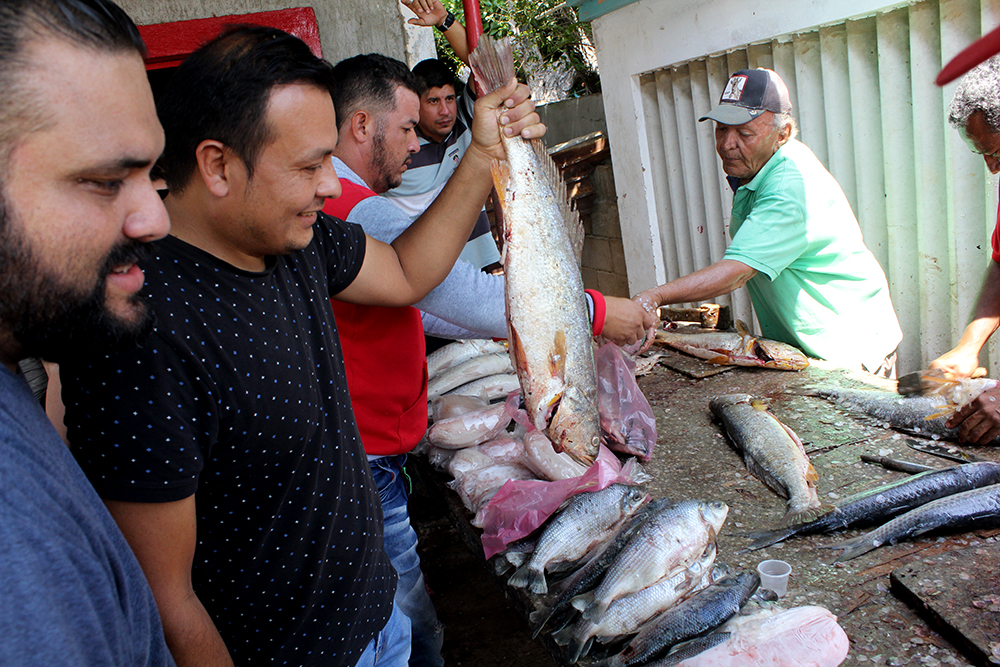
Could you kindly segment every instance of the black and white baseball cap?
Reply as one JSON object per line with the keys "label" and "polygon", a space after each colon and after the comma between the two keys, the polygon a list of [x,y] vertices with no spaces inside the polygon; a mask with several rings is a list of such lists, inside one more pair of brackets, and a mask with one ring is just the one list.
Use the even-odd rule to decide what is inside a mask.
{"label": "black and white baseball cap", "polygon": [[766,111],[777,113],[790,113],[792,108],[787,88],[782,80],[774,71],[762,68],[751,70],[739,70],[731,76],[721,96],[719,104],[698,121],[704,121],[710,119],[725,125],[741,125],[753,120]]}

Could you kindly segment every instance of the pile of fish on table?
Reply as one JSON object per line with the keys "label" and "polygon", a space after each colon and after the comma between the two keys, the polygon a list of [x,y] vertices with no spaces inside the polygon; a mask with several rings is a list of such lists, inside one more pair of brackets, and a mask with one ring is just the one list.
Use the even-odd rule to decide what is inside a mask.
{"label": "pile of fish on table", "polygon": [[752,600],[761,582],[752,570],[732,570],[717,562],[717,539],[730,508],[721,501],[686,500],[675,503],[665,499],[647,500],[642,487],[617,484],[597,492],[576,495],[532,537],[526,538],[496,557],[495,564],[499,575],[513,570],[507,585],[531,591],[534,611],[529,615],[535,637],[546,631],[565,649],[565,660],[572,664],[589,654],[591,664],[600,666],[754,664],[757,655],[783,656],[765,664],[797,666],[811,661],[832,667],[841,663],[848,652],[848,638],[828,610],[812,607],[782,611]]}

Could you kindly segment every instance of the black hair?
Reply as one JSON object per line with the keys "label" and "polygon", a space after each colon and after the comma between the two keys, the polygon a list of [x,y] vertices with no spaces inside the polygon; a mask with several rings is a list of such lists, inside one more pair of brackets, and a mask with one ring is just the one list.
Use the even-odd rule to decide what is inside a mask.
{"label": "black hair", "polygon": [[31,76],[25,73],[34,65],[25,53],[30,42],[51,36],[63,39],[72,44],[103,53],[123,53],[134,52],[143,57],[146,53],[145,46],[135,24],[123,10],[109,0],[1,0],[0,5],[0,89],[3,93],[0,97],[0,170],[6,167],[8,153],[22,136],[45,125],[48,110],[40,107],[29,87]]}
{"label": "black hair", "polygon": [[337,83],[337,90],[332,94],[339,126],[348,121],[359,109],[366,107],[371,113],[391,111],[395,109],[395,90],[401,86],[412,91],[419,97],[423,91],[421,81],[400,61],[378,54],[366,54],[343,60],[334,67],[334,73]]}
{"label": "black hair", "polygon": [[427,89],[442,87],[450,84],[457,93],[458,90],[457,78],[449,66],[440,60],[436,59],[425,59],[417,64],[412,71],[424,84]]}
{"label": "black hair", "polygon": [[331,65],[313,54],[302,40],[275,28],[241,25],[231,27],[193,53],[177,68],[156,106],[165,133],[166,145],[161,161],[168,187],[175,193],[183,190],[196,170],[196,147],[208,139],[218,140],[242,160],[251,179],[260,153],[273,138],[267,122],[267,107],[274,87],[290,84],[312,85],[334,94],[334,77]]}

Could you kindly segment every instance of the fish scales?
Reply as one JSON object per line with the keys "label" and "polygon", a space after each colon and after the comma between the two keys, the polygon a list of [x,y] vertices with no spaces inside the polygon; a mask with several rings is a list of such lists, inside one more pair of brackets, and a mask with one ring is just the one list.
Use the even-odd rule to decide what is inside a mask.
{"label": "fish scales", "polygon": [[734,573],[703,589],[664,613],[643,627],[622,653],[596,664],[595,667],[628,667],[645,664],[666,653],[673,646],[720,626],[739,612],[760,585],[759,575],[752,571],[746,570]]}
{"label": "fish scales", "polygon": [[[592,464],[597,455],[600,437],[596,374],[590,324],[579,265],[579,255],[574,238],[580,234],[579,217],[570,209],[559,173],[540,141],[502,135],[507,155],[506,162],[493,164],[494,181],[500,196],[504,222],[503,258],[509,347],[529,418],[536,428],[547,433],[558,452],[566,452],[586,466]],[[472,68],[487,90],[495,90],[513,79],[514,69],[509,40],[500,41],[484,36],[471,57]]]}
{"label": "fish scales", "polygon": [[846,499],[831,511],[813,521],[778,530],[747,535],[755,540],[748,548],[752,550],[759,549],[781,541],[795,535],[808,535],[833,532],[845,528],[862,528],[880,524],[910,510],[942,497],[984,486],[1000,483],[1000,463],[986,462],[977,462],[936,470],[928,471],[869,490]]}
{"label": "fish scales", "polygon": [[[821,397],[831,401],[850,411],[862,413],[897,430],[926,437],[935,437],[953,440],[958,440],[958,429],[945,427],[947,420],[956,409],[975,398],[980,392],[993,387],[994,380],[965,380],[953,391],[923,395],[902,396],[897,393],[875,389],[857,389],[814,387],[795,391],[801,394]],[[1000,445],[1000,437],[989,444]]]}
{"label": "fish scales", "polygon": [[711,571],[716,555],[716,549],[710,545],[706,552],[689,566],[679,568],[645,588],[615,600],[597,622],[582,618],[572,627],[553,635],[558,644],[568,644],[567,657],[571,664],[577,662],[580,656],[588,653],[594,639],[605,641],[636,632],[641,625],[659,613],[673,606],[683,597],[707,584],[706,578]]}
{"label": "fish scales", "polygon": [[728,505],[718,501],[686,500],[668,507],[649,518],[631,538],[596,589],[577,598],[574,604],[584,605],[583,616],[593,621],[600,618],[615,599],[646,587],[675,569],[689,564],[701,555],[710,543],[714,543],[728,512]]}
{"label": "fish scales", "polygon": [[552,564],[580,559],[595,545],[608,538],[622,519],[632,513],[645,500],[646,492],[641,487],[618,484],[614,484],[600,491],[580,493],[573,497],[545,528],[531,557],[511,577],[508,583],[513,587],[521,588],[528,587],[537,594],[546,594],[548,589],[544,573]]}
{"label": "fish scales", "polygon": [[642,506],[622,524],[613,537],[604,544],[587,563],[560,584],[560,594],[551,605],[532,612],[530,616],[534,639],[550,618],[569,608],[571,599],[596,586],[635,532],[650,516],[673,504],[668,499],[656,499]]}
{"label": "fish scales", "polygon": [[861,536],[827,547],[845,550],[838,556],[838,561],[845,561],[864,554],[888,543],[894,544],[935,531],[960,532],[967,530],[993,528],[1000,526],[1000,483],[943,497],[918,507]]}
{"label": "fish scales", "polygon": [[743,454],[748,470],[778,494],[788,499],[787,510],[781,521],[783,525],[799,523],[812,519],[830,509],[819,501],[816,486],[818,476],[805,453],[804,447],[797,436],[766,409],[763,403],[746,394],[732,394],[710,400],[710,409],[722,422],[734,446]]}

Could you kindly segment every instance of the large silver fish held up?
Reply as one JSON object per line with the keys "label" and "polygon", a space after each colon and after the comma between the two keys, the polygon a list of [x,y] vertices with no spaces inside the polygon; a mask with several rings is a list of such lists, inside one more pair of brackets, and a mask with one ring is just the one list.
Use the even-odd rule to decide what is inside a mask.
{"label": "large silver fish held up", "polygon": [[[540,141],[503,136],[508,160],[493,165],[493,174],[504,217],[504,267],[509,346],[528,414],[536,429],[546,432],[556,449],[589,466],[597,455],[600,437],[596,375],[588,313],[580,273],[578,248],[582,237],[578,215],[569,206],[559,173]],[[497,90],[514,78],[514,66],[509,40],[498,41],[484,35],[469,59],[476,76],[487,91]]]}

